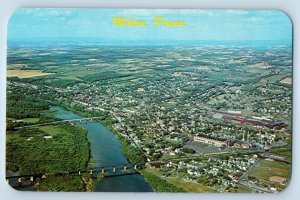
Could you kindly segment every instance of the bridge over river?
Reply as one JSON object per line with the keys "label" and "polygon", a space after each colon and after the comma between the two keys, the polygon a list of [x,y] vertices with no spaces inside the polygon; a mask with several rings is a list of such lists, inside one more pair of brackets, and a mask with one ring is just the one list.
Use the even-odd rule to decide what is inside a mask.
{"label": "bridge over river", "polygon": [[37,124],[27,125],[16,127],[15,126],[16,131],[18,129],[27,128],[36,127],[40,126],[53,125],[61,123],[70,122],[68,123],[75,122],[92,122],[93,120],[100,119],[100,117],[92,117],[88,118],[82,118],[68,119],[56,121],[50,122],[41,123]]}
{"label": "bridge over river", "polygon": [[24,174],[20,175],[6,176],[6,179],[9,184],[14,187],[20,187],[24,186],[33,185],[40,179],[42,178],[46,178],[49,176],[75,175],[81,176],[84,172],[84,174],[89,176],[94,179],[95,179],[99,176],[103,178],[119,176],[124,176],[129,175],[138,174],[138,168],[139,168],[146,163],[134,165],[126,164],[121,163],[123,164],[118,164],[110,166],[102,166],[90,168],[82,169],[71,169],[63,171],[51,172],[40,172],[32,174]]}
{"label": "bridge over river", "polygon": [[[51,122],[20,126],[15,129],[18,129],[58,124],[61,123],[77,123],[87,130],[87,138],[90,144],[90,155],[92,159],[87,164],[86,169],[65,169],[54,171],[48,171],[34,172],[31,174],[15,174],[7,171],[6,179],[12,187],[18,188],[20,190],[37,190],[33,186],[40,182],[40,180],[49,178],[55,176],[62,176],[66,175],[84,177],[88,176],[96,181],[94,191],[125,192],[152,192],[153,188],[149,184],[139,172],[138,169],[143,167],[147,163],[139,163],[138,165],[134,165],[129,162],[123,153],[120,142],[113,133],[99,122],[93,122],[101,117],[96,117],[84,118],[76,114],[56,106],[51,106],[49,110],[55,112],[55,117],[60,120]],[[140,153],[144,153],[134,141],[130,142],[140,150]],[[47,160],[47,162],[65,162],[62,160]]]}

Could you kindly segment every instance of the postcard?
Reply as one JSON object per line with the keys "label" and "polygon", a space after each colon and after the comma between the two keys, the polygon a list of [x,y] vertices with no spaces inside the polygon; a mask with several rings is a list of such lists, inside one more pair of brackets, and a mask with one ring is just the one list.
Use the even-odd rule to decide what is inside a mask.
{"label": "postcard", "polygon": [[21,8],[14,12],[8,23],[7,62],[6,157],[6,181],[15,190],[27,191],[126,192],[267,193],[281,192],[288,186],[291,174],[292,148],[292,24],[288,16],[277,10],[215,10],[193,9],[88,9],[56,8]]}

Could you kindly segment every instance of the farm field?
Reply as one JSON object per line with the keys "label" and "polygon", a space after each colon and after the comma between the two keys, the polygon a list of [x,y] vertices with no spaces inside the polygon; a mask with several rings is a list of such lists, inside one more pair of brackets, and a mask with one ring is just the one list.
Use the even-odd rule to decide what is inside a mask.
{"label": "farm field", "polygon": [[41,70],[7,70],[7,77],[12,77],[25,78],[29,78],[33,77],[42,76],[50,75],[53,73],[48,73],[44,72]]}
{"label": "farm field", "polygon": [[287,77],[283,79],[280,81],[282,83],[291,85],[292,83],[292,78],[291,77]]}

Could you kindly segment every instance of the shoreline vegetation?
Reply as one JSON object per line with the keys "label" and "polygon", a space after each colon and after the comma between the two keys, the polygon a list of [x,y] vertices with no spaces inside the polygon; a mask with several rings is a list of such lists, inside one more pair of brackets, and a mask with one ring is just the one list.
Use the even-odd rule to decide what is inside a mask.
{"label": "shoreline vegetation", "polygon": [[101,116],[100,112],[88,111],[87,111],[82,108],[79,109],[75,106],[69,106],[64,104],[60,104],[55,102],[52,102],[53,105],[62,107],[63,108],[67,110],[75,113],[83,117],[94,117],[96,114],[97,118],[100,114],[101,119],[95,120],[97,121],[103,125],[113,133],[119,141],[121,145],[122,149],[122,151],[130,163],[135,164],[141,163],[146,161],[146,158],[138,148],[133,146],[130,142],[121,136],[112,126],[112,122],[110,118],[104,112]]}
{"label": "shoreline vegetation", "polygon": [[[196,192],[206,193],[217,192],[216,190],[200,183],[187,182],[181,179],[175,178],[176,177],[163,178],[161,173],[151,168],[142,166],[142,168],[137,171],[142,175],[152,188],[156,192]],[[101,115],[103,118],[96,120],[103,125],[113,133],[119,141],[122,147],[122,151],[127,159],[132,164],[137,164],[141,162],[145,162],[146,158],[138,148],[133,145],[116,131],[112,126],[112,121],[110,117],[106,114],[102,113],[102,115],[98,112],[92,111],[88,111],[80,106],[79,109],[75,106],[71,106],[59,104],[52,102],[55,106],[60,106],[69,111],[71,111],[83,117],[92,117]],[[244,187],[241,185],[239,185],[236,190],[230,192],[238,192],[236,191],[245,192],[252,192],[248,187]]]}
{"label": "shoreline vegetation", "polygon": [[152,187],[155,192],[188,192],[183,189],[174,185],[159,177],[153,173],[150,172],[150,170],[144,169],[140,171],[141,173],[147,181]]}
{"label": "shoreline vegetation", "polygon": [[[15,103],[16,109],[24,107],[24,101],[33,108],[30,114],[25,112],[27,111],[17,112],[12,115],[9,114],[12,110],[8,107],[8,121],[14,119],[26,119],[24,122],[33,124],[48,120],[55,120],[54,114],[47,109],[50,105],[63,107],[65,109],[73,112],[83,117],[89,117],[100,116],[101,118],[96,121],[102,124],[114,134],[121,144],[122,151],[130,163],[137,164],[146,161],[146,158],[141,151],[130,142],[113,129],[112,124],[112,120],[107,113],[86,110],[83,106],[73,106],[65,102],[49,101],[45,101],[40,105],[38,101],[34,100],[30,97],[26,97],[16,104]],[[87,163],[92,160],[90,152],[89,143],[87,137],[87,131],[80,126],[74,126],[66,123],[56,126],[46,126],[38,128],[24,129],[23,130],[21,135],[20,130],[13,130],[13,127],[10,128],[8,122],[7,141],[7,169],[16,172],[25,173],[27,168],[32,166],[17,161],[25,157],[21,154],[22,156],[16,158],[11,156],[18,154],[16,149],[28,148],[28,143],[32,143],[37,140],[32,140],[38,135],[48,135],[53,134],[53,138],[65,135],[67,144],[70,137],[67,137],[71,131],[81,132],[81,138],[82,142],[77,142],[78,146],[86,145],[89,153],[77,158],[82,161],[78,163],[81,167],[84,163],[87,167]],[[214,190],[204,185],[195,183],[187,182],[173,177],[171,178],[163,178],[159,172],[148,167],[144,167],[138,170],[155,192],[215,192]],[[40,180],[35,186],[39,191],[93,191],[96,185],[96,181],[91,178],[86,174],[81,177],[76,175],[50,176],[45,179]],[[48,165],[42,165],[39,167],[46,169],[66,169],[61,166],[56,167],[52,164]],[[36,148],[46,143],[42,143],[37,145],[34,150],[31,148],[31,152],[41,153],[43,150],[36,151]],[[21,141],[17,146],[11,146],[12,142]],[[36,114],[37,112],[43,110],[42,114]],[[70,160],[75,161],[73,157],[69,157]],[[22,167],[11,164],[16,163]],[[10,96],[7,98],[13,98],[16,96]],[[13,160],[18,162],[9,162]],[[12,99],[9,101],[13,103]],[[24,146],[21,144],[27,144]],[[53,151],[55,156],[55,151]]]}
{"label": "shoreline vegetation", "polygon": [[17,93],[22,91],[15,91],[17,92],[8,94],[7,115],[6,150],[6,169],[15,172],[22,174],[47,173],[55,173],[52,175],[47,175],[47,179],[39,179],[34,186],[38,191],[91,191],[93,188],[91,180],[86,183],[77,175],[70,175],[66,174],[58,176],[55,175],[56,172],[61,171],[73,170],[86,168],[91,157],[90,146],[87,136],[87,130],[80,126],[74,124],[64,123],[31,128],[26,128],[15,130],[14,127],[17,121],[17,126],[21,126],[49,121],[55,121],[55,115],[48,110],[49,103],[42,98],[32,94],[28,95],[24,98],[19,98]]}
{"label": "shoreline vegetation", "polygon": [[[105,153],[105,160],[115,156],[114,147],[118,148],[114,164],[124,162],[119,146],[130,163],[143,163],[137,168],[145,178],[128,176],[130,184],[120,181],[116,186],[112,177],[98,183],[97,187],[103,184],[103,190],[125,190],[124,185],[139,191],[150,191],[149,185],[142,187],[146,180],[151,184],[155,191],[173,191],[179,188],[188,192],[247,192],[279,192],[288,185],[292,166],[291,142],[293,135],[291,124],[292,100],[292,50],[290,45],[280,46],[274,43],[235,43],[229,42],[222,43],[209,42],[197,45],[190,43],[174,45],[144,45],[132,46],[117,45],[101,47],[92,42],[85,45],[41,46],[38,42],[27,47],[17,45],[7,50],[8,68],[8,73],[6,86],[7,102],[7,169],[23,174],[27,171],[62,171],[72,166],[77,175],[62,177],[48,177],[53,180],[40,180],[40,190],[51,190],[84,191],[91,190],[93,182],[77,174],[79,166],[97,163],[98,159],[92,157],[90,150],[94,150],[94,143],[100,154]],[[76,122],[65,123],[55,117],[55,109],[51,109],[50,105],[58,106],[84,117],[95,117],[91,123],[100,123],[112,132],[106,140],[98,139],[96,127],[82,125],[92,130],[90,145],[85,130]],[[53,184],[62,178],[70,179],[74,186]],[[44,125],[29,128],[25,125],[43,124]],[[273,172],[265,175],[266,169]],[[62,160],[66,152],[66,163]],[[87,148],[81,148],[83,142]],[[15,180],[11,180],[11,185],[15,184]],[[12,72],[18,73],[10,77]],[[46,123],[60,121],[62,123]],[[120,143],[116,143],[114,136]]]}
{"label": "shoreline vegetation", "polygon": [[[59,106],[69,111],[71,111],[84,117],[98,116],[101,115],[97,112],[86,111],[83,107],[79,109],[75,107],[61,102],[51,101],[35,100],[38,98],[30,97],[24,98],[20,101],[17,102],[17,95],[8,96],[10,104],[8,105],[7,124],[7,170],[14,172],[18,171],[22,174],[33,173],[37,171],[33,171],[30,163],[27,164],[21,161],[25,156],[21,153],[21,149],[26,148],[29,140],[35,149],[31,149],[31,152],[35,152],[34,157],[42,159],[42,157],[35,155],[45,153],[44,157],[47,157],[47,153],[48,148],[43,147],[44,143],[40,142],[42,141],[50,143],[52,139],[56,139],[56,137],[60,137],[60,144],[64,143],[68,143],[67,139],[71,139],[70,132],[80,132],[82,137],[79,139],[82,141],[74,140],[73,144],[77,147],[82,146],[88,149],[87,154],[82,156],[75,156],[79,159],[74,160],[74,157],[68,157],[63,161],[68,161],[69,160],[76,164],[76,160],[80,160],[79,164],[77,168],[86,168],[89,161],[92,161],[89,142],[87,138],[87,130],[77,125],[74,126],[67,123],[54,126],[50,125],[37,128],[27,128],[19,130],[15,130],[12,121],[20,121],[17,126],[21,126],[25,124],[33,124],[48,121],[55,121],[55,115],[48,109],[50,105]],[[86,191],[90,192],[94,190],[96,184],[95,180],[91,179],[88,175],[81,178],[76,175],[67,175],[59,176],[52,175],[47,177],[47,179],[41,179],[34,187],[40,191]],[[135,164],[146,161],[146,159],[137,148],[132,146],[129,141],[125,139],[112,128],[111,120],[103,113],[102,118],[98,121],[115,134],[121,145],[123,153],[130,163]],[[56,170],[68,170],[70,166],[76,167],[76,165],[72,165],[71,164],[64,166],[59,165],[57,166],[51,162],[46,164],[35,163],[36,167],[34,169],[55,171]],[[51,154],[55,155],[62,151],[66,152],[67,148],[65,145],[63,149],[55,149],[55,151],[51,151]],[[52,137],[49,142],[42,138],[47,135]],[[39,136],[39,143],[36,144],[35,137]],[[27,107],[32,107],[31,111],[23,109]],[[12,112],[15,110],[20,110],[20,112]],[[14,146],[17,140],[18,145]],[[62,141],[65,136],[66,141]],[[16,151],[17,147],[20,151]],[[42,111],[42,114],[38,113]]]}
{"label": "shoreline vegetation", "polygon": [[[152,188],[156,192],[200,192],[198,191],[205,192],[212,192],[213,190],[201,184],[193,183],[187,183],[181,180],[176,180],[168,181],[162,178],[151,169],[149,168],[143,167],[137,171],[142,175]],[[108,117],[102,117],[101,120],[97,120],[114,134],[121,144],[122,150],[125,156],[131,164],[136,164],[147,161],[146,158],[138,148],[134,146],[127,140],[118,133],[112,126],[112,120]],[[90,111],[86,111],[81,109],[79,110],[75,107],[64,105],[56,104],[54,105],[60,106],[69,111],[71,111],[84,117],[91,117],[100,114],[98,113],[94,113]],[[172,183],[178,184],[176,185]]]}

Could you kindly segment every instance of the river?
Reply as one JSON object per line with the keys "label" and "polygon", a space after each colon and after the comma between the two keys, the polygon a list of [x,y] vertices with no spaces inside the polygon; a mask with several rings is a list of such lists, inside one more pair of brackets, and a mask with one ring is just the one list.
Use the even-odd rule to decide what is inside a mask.
{"label": "river", "polygon": [[[96,122],[86,122],[84,123],[80,123],[80,125],[87,129],[87,138],[90,144],[91,156],[91,161],[90,166],[110,166],[122,163],[126,164],[130,164],[123,153],[121,149],[121,145],[113,133],[100,123]],[[95,191],[116,192],[152,192],[153,190],[144,177],[139,174],[134,174],[132,175],[120,176],[105,178],[97,182],[95,189]],[[79,119],[84,118],[72,112],[66,110],[60,107],[53,106],[49,109],[55,112],[56,118],[65,120],[68,119]]]}

